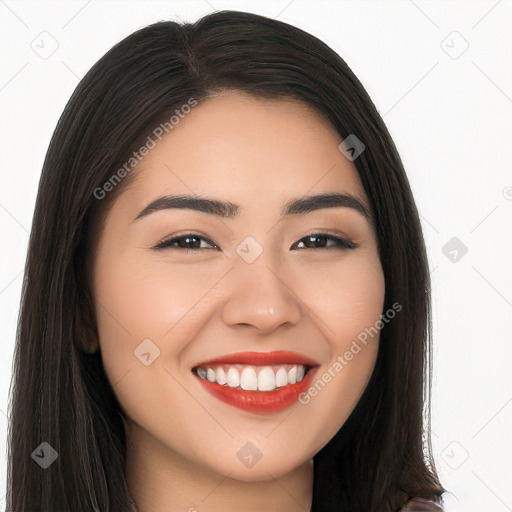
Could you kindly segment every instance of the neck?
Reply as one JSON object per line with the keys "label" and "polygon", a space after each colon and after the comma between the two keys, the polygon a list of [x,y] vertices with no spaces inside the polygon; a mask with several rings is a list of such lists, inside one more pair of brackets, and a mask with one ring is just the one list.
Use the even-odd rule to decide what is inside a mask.
{"label": "neck", "polygon": [[307,512],[311,510],[313,487],[313,460],[310,460],[281,477],[275,478],[270,475],[267,481],[244,482],[216,472],[206,467],[184,458],[133,423],[126,422],[126,477],[129,490],[139,512],[224,512],[229,509],[241,512]]}

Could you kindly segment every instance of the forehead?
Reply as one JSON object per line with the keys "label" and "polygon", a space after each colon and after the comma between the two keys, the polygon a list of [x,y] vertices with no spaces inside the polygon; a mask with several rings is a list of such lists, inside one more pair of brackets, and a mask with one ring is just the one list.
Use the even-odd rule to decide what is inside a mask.
{"label": "forehead", "polygon": [[260,99],[243,93],[228,91],[206,100],[181,117],[170,133],[164,136],[139,164],[135,172],[133,188],[143,195],[173,191],[177,188],[186,193],[203,194],[214,194],[220,197],[244,198],[249,193],[254,197],[263,193],[267,199],[281,200],[283,196],[297,195],[334,190],[346,192],[365,198],[365,194],[354,165],[337,149],[342,140],[330,123],[311,107],[292,99]]}

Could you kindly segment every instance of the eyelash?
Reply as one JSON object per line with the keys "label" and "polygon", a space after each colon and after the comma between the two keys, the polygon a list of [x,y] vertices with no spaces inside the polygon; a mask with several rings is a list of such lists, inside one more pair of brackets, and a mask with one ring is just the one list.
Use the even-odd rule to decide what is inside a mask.
{"label": "eyelash", "polygon": [[[163,240],[153,248],[158,250],[170,248],[182,250],[186,252],[196,252],[199,250],[208,250],[217,248],[217,245],[212,241],[206,237],[193,233],[190,233],[175,237]],[[309,238],[317,238],[324,237],[329,241],[333,241],[337,243],[337,247],[329,246],[331,247],[320,247],[319,249],[329,250],[335,248],[343,250],[346,249],[356,249],[359,245],[345,239],[326,233],[313,233],[308,235],[307,235],[294,244],[295,245]],[[172,243],[191,238],[205,241],[216,247],[208,248],[200,247],[194,249],[188,248],[172,247]],[[307,246],[299,249],[308,249]]]}

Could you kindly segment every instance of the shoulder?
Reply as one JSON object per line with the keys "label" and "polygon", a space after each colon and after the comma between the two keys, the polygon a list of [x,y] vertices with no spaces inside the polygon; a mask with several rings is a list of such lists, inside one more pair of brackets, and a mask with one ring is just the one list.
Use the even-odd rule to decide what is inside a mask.
{"label": "shoulder", "polygon": [[443,512],[443,509],[440,504],[433,501],[422,498],[409,498],[401,507],[398,512]]}

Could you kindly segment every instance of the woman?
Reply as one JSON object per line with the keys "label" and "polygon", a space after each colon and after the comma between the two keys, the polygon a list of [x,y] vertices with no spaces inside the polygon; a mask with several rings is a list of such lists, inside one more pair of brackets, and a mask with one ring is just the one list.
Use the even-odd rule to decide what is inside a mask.
{"label": "woman", "polygon": [[430,371],[430,300],[429,273],[417,210],[396,147],[369,97],[344,61],[321,41],[295,27],[254,14],[227,11],[211,14],[193,24],[157,23],[128,36],[98,61],[79,84],[57,126],[44,164],[30,241],[17,342],[9,444],[8,510],[156,511],[160,510],[333,511],[440,510],[442,488],[430,453],[429,424],[423,425],[423,412],[429,413]]}

